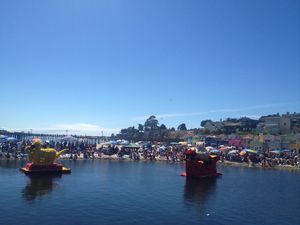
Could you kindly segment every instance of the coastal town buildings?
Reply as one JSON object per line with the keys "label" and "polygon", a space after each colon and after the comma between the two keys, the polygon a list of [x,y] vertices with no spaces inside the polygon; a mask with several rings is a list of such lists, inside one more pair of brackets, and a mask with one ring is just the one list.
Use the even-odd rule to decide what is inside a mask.
{"label": "coastal town buildings", "polygon": [[297,112],[291,113],[287,112],[287,113],[282,115],[282,116],[290,119],[291,129],[294,133],[300,132],[300,113],[295,113]]}
{"label": "coastal town buildings", "polygon": [[222,122],[220,121],[212,122],[214,121],[208,120],[204,123],[204,125],[203,126],[205,130],[207,130],[212,133],[213,132],[220,131],[222,130],[224,126]]}
{"label": "coastal town buildings", "polygon": [[213,122],[215,121],[208,120],[204,121],[203,125],[204,129],[205,129],[212,133],[215,132],[222,132],[226,134],[229,134],[237,132],[251,132],[255,130],[258,123],[258,120],[251,119],[246,117],[243,117],[239,119],[231,119],[229,118],[223,121],[222,120]]}
{"label": "coastal town buildings", "polygon": [[[299,130],[300,118],[300,113],[287,113],[282,115],[278,114],[264,116],[257,120],[244,117],[238,119],[230,118],[218,121],[206,120],[201,122],[202,128],[198,128],[182,130],[177,130],[164,126],[158,126],[158,120],[153,129],[137,129],[133,126],[126,129],[122,129],[120,133],[109,137],[105,137],[105,141],[114,141],[122,139],[126,140],[130,142],[146,141],[166,143],[183,141],[191,145],[198,143],[204,143],[205,146],[217,147],[221,145],[231,146],[237,149],[242,149],[247,148],[260,151],[283,150],[287,149],[300,154],[300,134]],[[67,141],[72,138],[84,143],[93,144],[97,144],[104,141],[104,136],[69,136],[53,134],[34,134],[30,132],[11,132],[4,130],[0,130],[0,135],[4,137],[6,136],[16,141],[27,141],[37,136],[44,140],[62,140]]]}
{"label": "coastal town buildings", "polygon": [[208,120],[201,121],[201,125],[203,128],[211,133],[215,133],[217,132],[221,133],[230,134],[238,132],[249,133],[261,133],[278,135],[279,134],[287,134],[291,132],[297,133],[300,132],[300,113],[292,113],[286,112],[288,113],[280,115],[279,113],[271,115],[263,116],[258,120],[253,119],[244,117],[237,119],[233,119],[229,118],[225,120],[216,121]]}
{"label": "coastal town buildings", "polygon": [[266,133],[275,134],[285,134],[291,131],[291,120],[289,117],[281,116],[278,114],[275,115],[273,115],[262,117],[261,116],[260,122],[257,127],[257,131]]}

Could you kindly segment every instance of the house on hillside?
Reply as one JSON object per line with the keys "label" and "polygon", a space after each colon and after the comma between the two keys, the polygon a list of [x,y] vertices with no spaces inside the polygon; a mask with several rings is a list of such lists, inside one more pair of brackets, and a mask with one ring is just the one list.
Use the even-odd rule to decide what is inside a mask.
{"label": "house on hillside", "polygon": [[257,127],[257,131],[260,132],[264,132],[272,134],[285,134],[290,132],[291,130],[291,119],[288,117],[282,117],[278,114],[275,115],[273,115],[260,118],[260,122]]}
{"label": "house on hillside", "polygon": [[235,133],[235,132],[239,131],[241,127],[241,123],[239,122],[234,122],[224,121],[223,124],[224,126],[223,130],[224,128],[224,133],[227,134]]}
{"label": "house on hillside", "polygon": [[299,134],[300,130],[300,113],[295,113],[297,112],[292,113],[286,112],[288,113],[281,115],[284,117],[290,118],[291,128],[292,131],[296,133],[298,132]]}
{"label": "house on hillside", "polygon": [[253,119],[245,117],[243,117],[238,120],[240,124],[240,126],[239,131],[248,132],[250,132],[255,131],[256,127],[259,122],[258,120]]}
{"label": "house on hillside", "polygon": [[203,126],[205,130],[209,130],[210,132],[214,132],[218,131],[223,130],[223,126],[224,127],[222,122],[218,121],[214,122],[210,120],[209,120],[205,122]]}
{"label": "house on hillside", "polygon": [[239,119],[228,119],[223,122],[224,127],[223,129],[226,134],[229,134],[237,132],[251,132],[255,131],[256,127],[258,123],[258,120],[251,119],[246,117],[243,117]]}

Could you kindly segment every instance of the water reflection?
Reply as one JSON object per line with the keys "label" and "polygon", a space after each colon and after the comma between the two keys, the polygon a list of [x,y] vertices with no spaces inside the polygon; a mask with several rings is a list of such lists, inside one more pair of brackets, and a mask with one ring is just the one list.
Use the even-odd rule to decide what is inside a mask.
{"label": "water reflection", "polygon": [[23,196],[27,201],[32,202],[36,199],[39,198],[41,199],[50,194],[58,185],[57,180],[61,178],[61,175],[30,175],[32,176],[27,176],[29,177],[29,181],[22,191]]}
{"label": "water reflection", "polygon": [[13,169],[20,168],[23,164],[24,166],[25,161],[23,160],[14,160],[4,159],[0,159],[0,168],[3,169]]}
{"label": "water reflection", "polygon": [[216,188],[216,183],[218,178],[201,179],[187,178],[186,177],[186,181],[184,189],[184,197],[185,201],[187,204],[197,208],[198,210],[203,211],[203,210],[209,199],[214,193]]}

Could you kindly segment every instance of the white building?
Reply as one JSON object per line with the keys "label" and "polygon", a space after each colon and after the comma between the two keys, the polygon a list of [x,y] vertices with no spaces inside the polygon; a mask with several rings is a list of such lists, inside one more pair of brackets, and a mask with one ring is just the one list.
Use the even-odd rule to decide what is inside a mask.
{"label": "white building", "polygon": [[274,116],[271,116],[265,117],[262,119],[263,123],[260,123],[258,126],[259,129],[263,128],[264,131],[271,134],[278,134],[280,133],[285,134],[290,132],[291,128],[291,122],[290,118],[286,117],[282,117],[278,115]]}

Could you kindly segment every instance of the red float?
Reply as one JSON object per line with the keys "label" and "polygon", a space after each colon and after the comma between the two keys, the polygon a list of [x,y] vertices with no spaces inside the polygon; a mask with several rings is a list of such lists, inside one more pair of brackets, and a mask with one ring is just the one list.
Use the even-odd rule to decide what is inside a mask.
{"label": "red float", "polygon": [[216,164],[218,160],[218,156],[206,154],[196,153],[195,151],[191,150],[187,150],[185,153],[186,156],[185,163],[186,172],[181,174],[181,176],[191,177],[198,178],[202,178],[217,177],[223,174],[217,172],[216,168]]}

